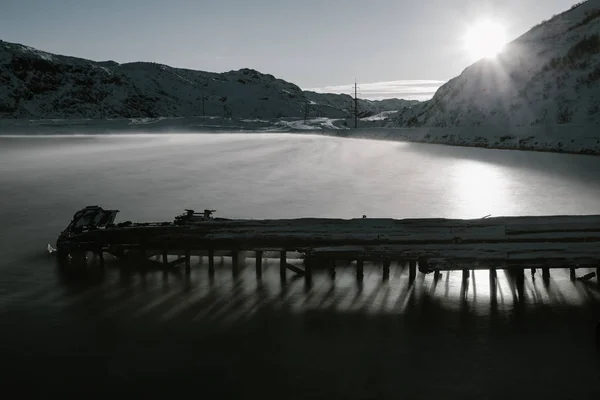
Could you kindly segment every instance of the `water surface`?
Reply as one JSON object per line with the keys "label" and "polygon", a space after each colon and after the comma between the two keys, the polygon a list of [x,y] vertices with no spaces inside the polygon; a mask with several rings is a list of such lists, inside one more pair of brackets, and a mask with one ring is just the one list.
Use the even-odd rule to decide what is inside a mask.
{"label": "water surface", "polygon": [[[389,284],[381,281],[380,265],[367,265],[365,282],[358,286],[351,270],[340,269],[335,281],[318,274],[309,288],[299,278],[280,283],[277,262],[267,262],[263,281],[256,280],[251,261],[238,279],[232,278],[227,257],[210,279],[205,265],[195,259],[191,272],[134,269],[109,260],[104,273],[92,267],[82,275],[60,274],[45,250],[78,209],[93,204],[121,210],[118,220],[151,221],[171,220],[185,208],[217,208],[217,216],[251,218],[336,217],[443,217],[478,218],[488,215],[600,214],[600,157],[491,150],[300,135],[258,134],[216,134],[0,138],[1,247],[0,296],[1,351],[12,367],[5,372],[17,382],[41,382],[33,391],[113,390],[126,383],[128,389],[155,394],[162,390],[171,394],[190,385],[215,396],[301,398],[405,398],[523,398],[597,398],[600,380],[592,329],[599,318],[598,291],[593,282],[570,282],[565,271],[554,272],[549,285],[528,275],[522,291],[515,289],[512,278],[501,272],[494,296],[486,272],[477,272],[465,286],[459,272],[443,274],[440,280],[421,275],[411,287],[404,266],[394,264]],[[58,371],[59,356],[73,361]],[[74,377],[65,385],[64,376]]]}

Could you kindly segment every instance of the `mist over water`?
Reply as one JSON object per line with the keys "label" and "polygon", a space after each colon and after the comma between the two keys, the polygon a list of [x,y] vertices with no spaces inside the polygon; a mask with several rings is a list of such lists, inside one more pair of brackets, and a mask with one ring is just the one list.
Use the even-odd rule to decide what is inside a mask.
{"label": "mist over water", "polygon": [[[266,263],[263,281],[255,279],[252,258],[238,279],[232,278],[228,257],[218,266],[216,275],[209,280],[206,265],[194,260],[191,273],[134,270],[109,260],[104,274],[91,268],[81,279],[59,274],[45,248],[69,222],[74,212],[89,204],[121,210],[117,221],[170,221],[185,208],[218,210],[215,215],[228,218],[362,217],[402,218],[425,217],[478,218],[491,215],[600,214],[600,157],[492,150],[271,133],[265,134],[158,135],[0,138],[1,249],[0,272],[0,349],[14,365],[6,372],[18,380],[27,375],[43,381],[48,390],[61,391],[59,376],[67,372],[76,378],[78,390],[103,379],[98,390],[123,383],[138,385],[160,379],[167,363],[172,374],[161,378],[167,392],[171,381],[204,385],[206,391],[235,397],[279,394],[280,398],[397,398],[400,391],[404,398],[505,398],[509,396],[541,398],[596,398],[600,374],[592,330],[600,317],[596,282],[570,282],[566,271],[554,271],[549,286],[528,275],[523,290],[519,292],[508,275],[500,271],[496,295],[492,295],[487,272],[477,271],[465,286],[459,272],[442,274],[441,280],[422,274],[411,288],[405,266],[393,264],[390,283],[382,283],[380,266],[367,264],[364,284],[356,285],[353,268],[339,268],[336,280],[317,273],[311,288],[298,278],[281,285],[276,261]],[[84,369],[72,364],[59,373],[49,372],[56,357],[78,358]]]}

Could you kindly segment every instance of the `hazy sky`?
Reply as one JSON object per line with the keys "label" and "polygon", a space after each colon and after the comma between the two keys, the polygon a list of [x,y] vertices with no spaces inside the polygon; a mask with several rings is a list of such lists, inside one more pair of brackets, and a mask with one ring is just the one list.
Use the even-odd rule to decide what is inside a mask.
{"label": "hazy sky", "polygon": [[[392,88],[414,94],[427,93],[439,85],[436,81],[445,81],[459,74],[471,61],[462,46],[461,37],[474,22],[482,18],[493,18],[501,22],[512,40],[536,24],[570,7],[578,0],[0,0],[0,39],[29,45],[50,52],[98,60],[133,61],[152,61],[179,67],[219,72],[248,67],[294,82],[303,88],[338,87],[353,82],[355,77],[362,84],[393,81],[390,86],[378,85],[384,92]],[[370,90],[361,84],[361,92]]]}

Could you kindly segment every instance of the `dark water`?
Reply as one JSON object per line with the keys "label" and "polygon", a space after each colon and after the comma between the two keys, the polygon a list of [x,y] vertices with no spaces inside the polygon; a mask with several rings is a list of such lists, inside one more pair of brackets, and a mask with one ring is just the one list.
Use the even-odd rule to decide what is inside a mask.
{"label": "dark water", "polygon": [[217,135],[38,138],[0,138],[1,249],[0,274],[0,349],[4,386],[19,388],[21,394],[45,397],[55,393],[97,396],[129,394],[150,396],[187,394],[217,398],[342,399],[421,398],[501,399],[512,398],[600,398],[600,362],[594,339],[595,324],[600,321],[599,292],[594,281],[572,283],[564,271],[553,272],[549,285],[528,275],[523,290],[516,290],[512,278],[501,272],[494,296],[486,272],[476,272],[467,285],[462,285],[460,273],[443,274],[439,280],[421,274],[411,287],[403,265],[393,265],[390,283],[382,282],[379,265],[366,266],[365,282],[358,286],[351,271],[340,268],[335,280],[316,274],[312,287],[293,277],[281,284],[276,261],[267,262],[262,281],[256,279],[251,258],[239,277],[232,278],[228,256],[210,279],[206,265],[195,258],[190,274],[180,271],[141,270],[109,260],[104,272],[92,266],[78,274],[62,274],[45,250],[78,209],[90,203],[121,210],[120,220],[170,220],[185,208],[216,208],[219,216],[252,218],[313,216],[318,217],[482,217],[486,215],[600,214],[600,157],[498,151],[317,137],[266,134],[262,135]]}

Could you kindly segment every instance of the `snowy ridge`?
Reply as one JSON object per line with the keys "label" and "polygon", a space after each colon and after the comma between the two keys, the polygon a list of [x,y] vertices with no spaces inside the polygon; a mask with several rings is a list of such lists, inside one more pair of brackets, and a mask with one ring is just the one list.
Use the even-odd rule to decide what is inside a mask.
{"label": "snowy ridge", "polygon": [[[267,119],[316,117],[344,118],[350,115],[354,102],[351,96],[305,92],[295,85],[249,68],[220,74],[176,68],[154,63],[140,62],[121,64],[111,61],[99,62],[47,53],[27,46],[0,41],[0,118],[53,119],[85,119],[187,117],[204,115],[231,118]],[[416,102],[393,99],[382,101],[359,100],[359,109],[364,117],[412,105]]]}
{"label": "snowy ridge", "polygon": [[[580,134],[587,135],[596,127],[596,136],[600,137],[600,53],[600,0],[589,0],[535,27],[514,41],[508,44],[495,60],[481,60],[468,68],[460,75],[441,87],[432,99],[402,112],[396,117],[391,125],[406,127],[468,128],[481,127],[481,136],[492,139],[483,128],[492,127],[497,130],[533,127],[542,142],[545,130],[556,130],[555,125],[572,126],[572,129],[559,129],[567,135],[561,138],[561,142],[570,142]],[[464,142],[473,145],[466,136]],[[513,134],[506,132],[504,136]]]}

